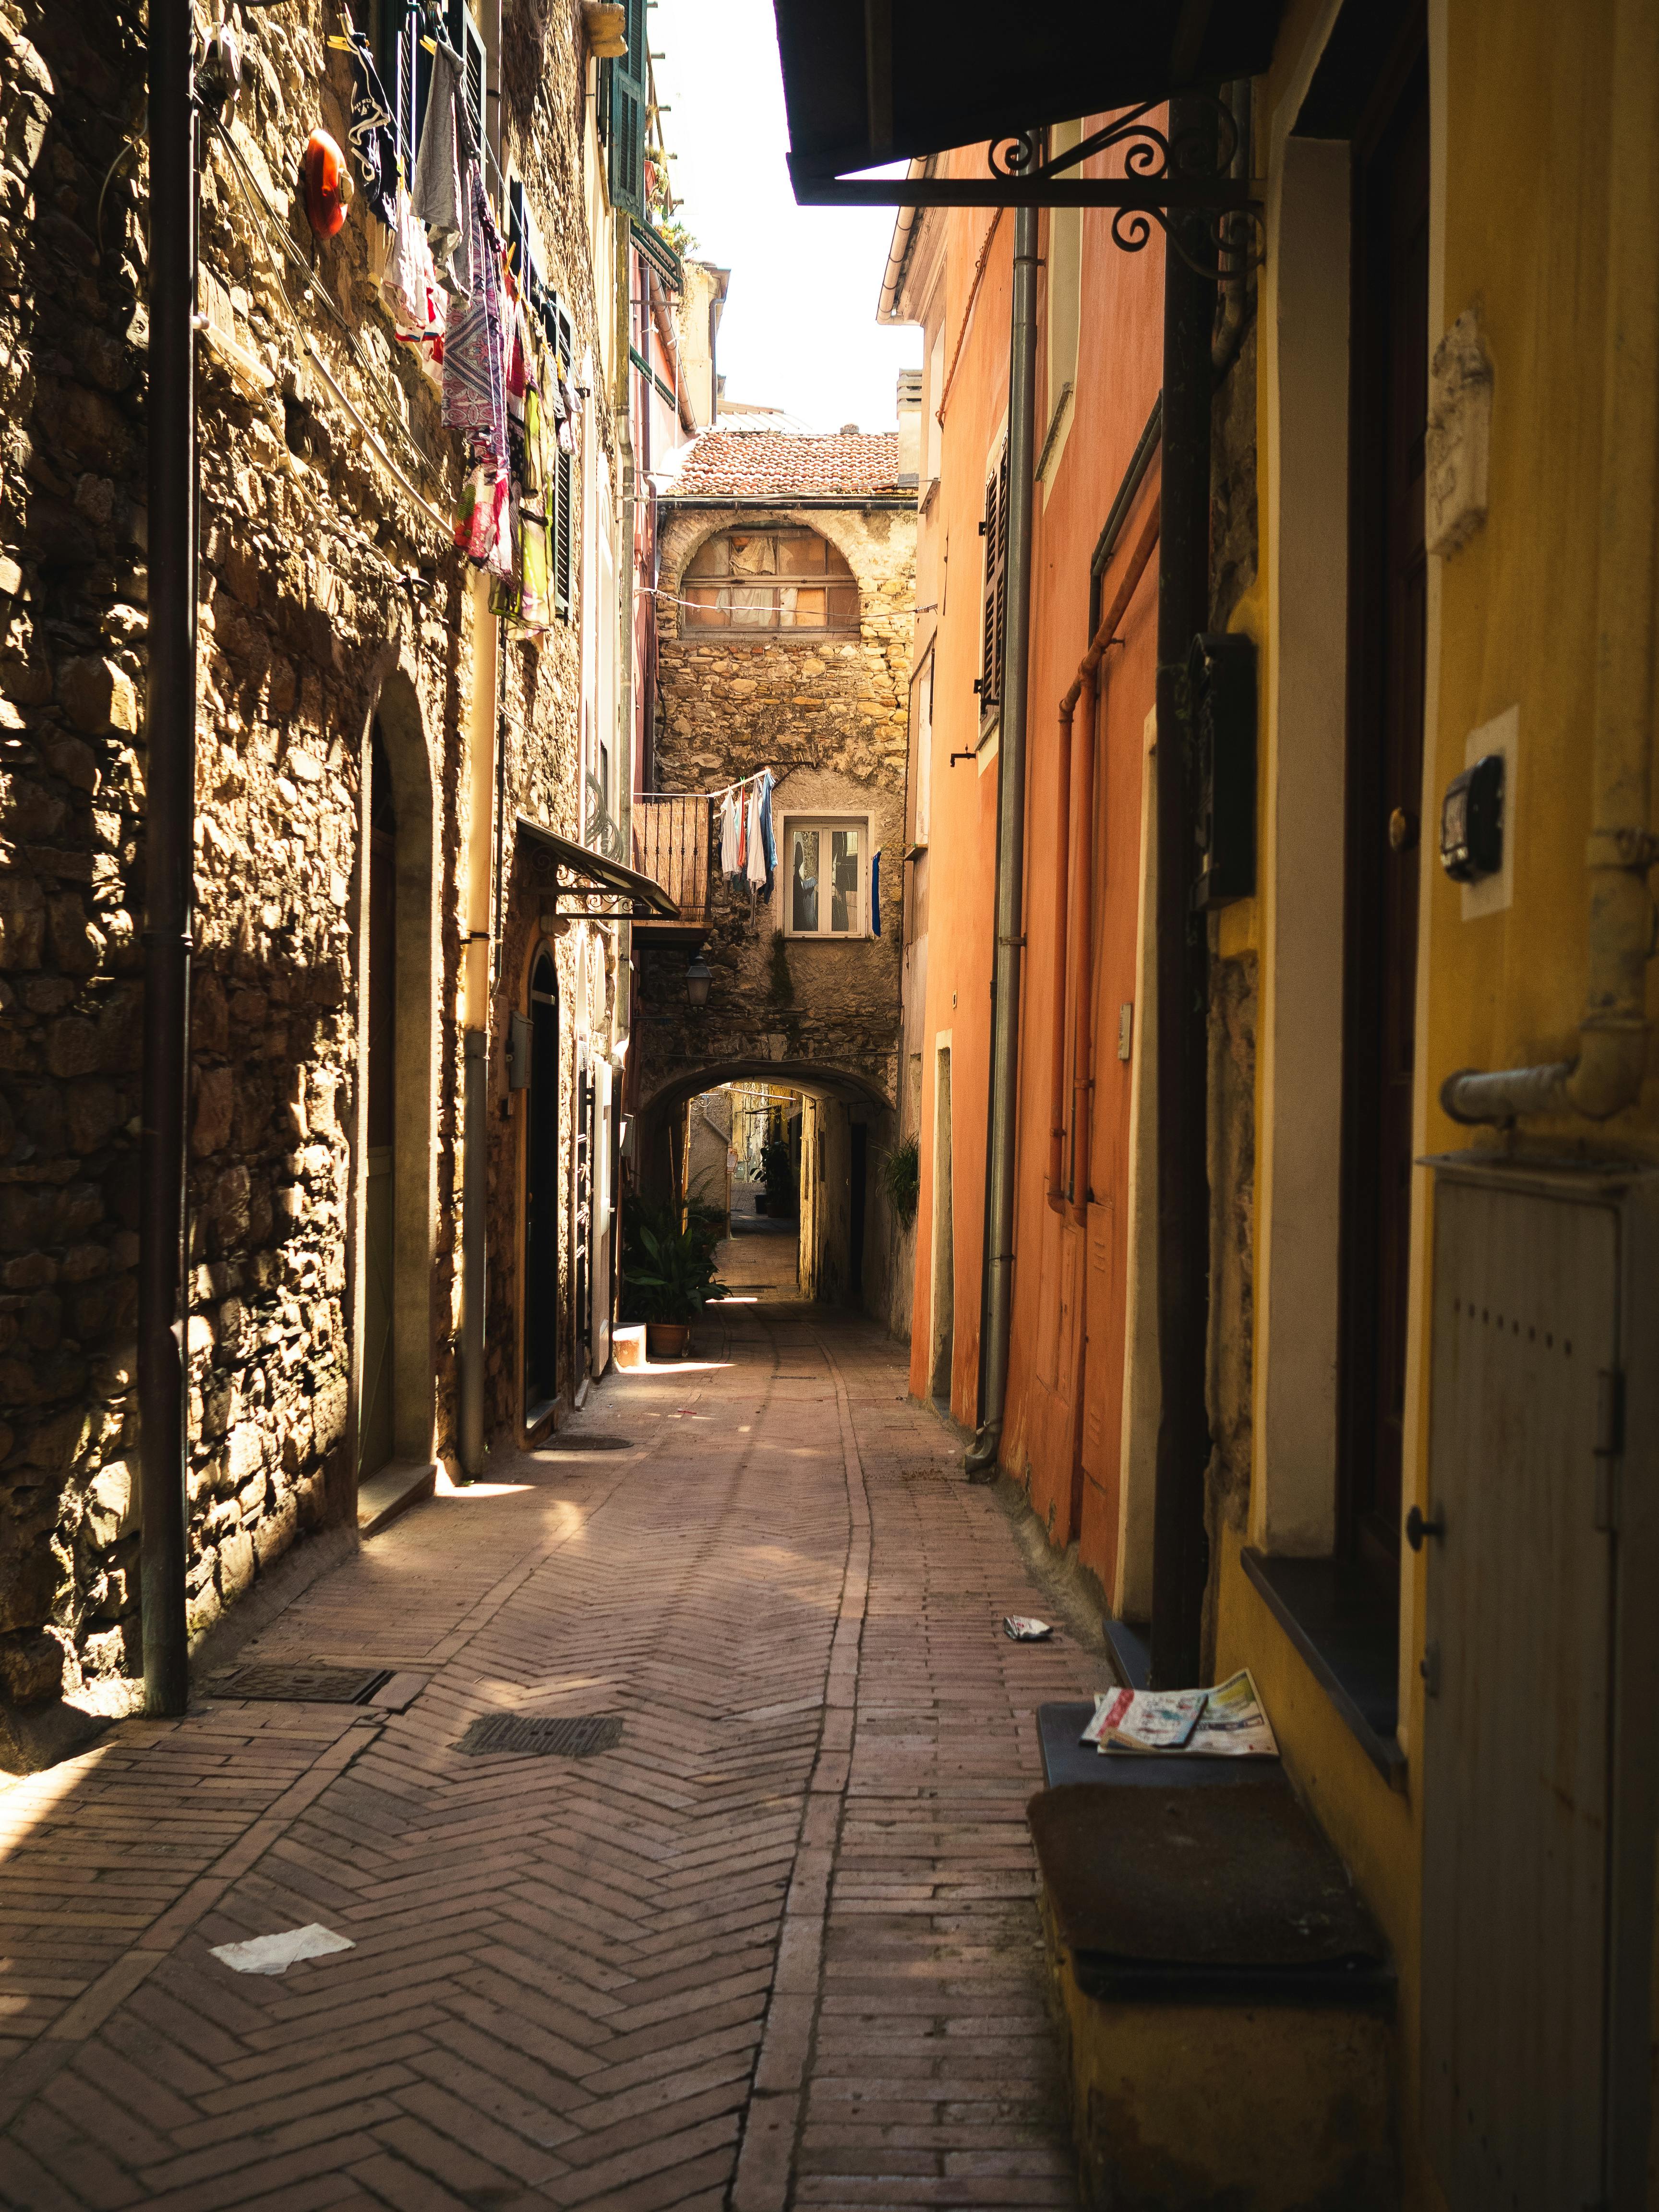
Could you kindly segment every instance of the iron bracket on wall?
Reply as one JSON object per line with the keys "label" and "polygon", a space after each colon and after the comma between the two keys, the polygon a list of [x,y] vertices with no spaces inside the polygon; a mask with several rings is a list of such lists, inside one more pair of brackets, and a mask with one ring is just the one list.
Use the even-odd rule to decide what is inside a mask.
{"label": "iron bracket on wall", "polygon": [[[799,204],[852,207],[1103,207],[1114,210],[1112,240],[1123,252],[1142,251],[1157,227],[1197,274],[1206,275],[1170,233],[1167,218],[1171,210],[1199,210],[1214,214],[1214,244],[1227,274],[1260,266],[1265,231],[1262,204],[1248,179],[1229,174],[1238,142],[1238,128],[1224,102],[1208,94],[1183,95],[1183,102],[1199,99],[1217,118],[1218,133],[1207,146],[1198,140],[1174,140],[1147,118],[1162,102],[1145,102],[1126,110],[1073,146],[1047,156],[1045,132],[1031,131],[991,143],[987,178],[828,178],[808,173],[790,158],[792,181]],[[1093,155],[1122,147],[1126,174],[1110,178],[1066,178],[1062,174]]]}

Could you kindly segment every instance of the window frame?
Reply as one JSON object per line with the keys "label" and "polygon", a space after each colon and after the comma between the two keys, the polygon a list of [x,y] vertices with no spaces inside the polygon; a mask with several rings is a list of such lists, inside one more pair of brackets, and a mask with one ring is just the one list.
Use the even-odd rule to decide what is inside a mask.
{"label": "window frame", "polygon": [[[777,899],[781,925],[787,938],[807,943],[843,944],[872,939],[870,876],[874,857],[872,818],[869,814],[805,810],[780,816],[778,824]],[[796,927],[793,918],[791,858],[794,833],[805,830],[816,830],[826,836],[836,830],[856,830],[860,838],[857,884],[858,916],[856,927],[840,932],[825,926],[812,929]],[[820,898],[820,911],[828,911],[829,899]]]}
{"label": "window frame", "polygon": [[[762,639],[819,643],[827,640],[855,640],[861,635],[864,593],[858,578],[839,547],[822,532],[801,524],[781,523],[746,529],[734,523],[714,532],[696,547],[680,574],[678,591],[685,604],[678,610],[680,634],[685,638],[707,636],[749,641]],[[827,566],[821,580],[802,574],[793,579],[797,587],[804,584],[814,588],[821,580],[827,601],[831,589],[850,587],[858,603],[851,620],[844,623],[816,625],[701,621],[690,619],[694,604],[686,596],[694,590],[716,590],[723,584],[749,584],[763,587],[768,580],[763,575],[748,580],[732,575],[722,579],[699,578],[692,574],[697,561],[719,540],[734,536],[811,538],[823,544],[847,568],[845,580],[832,574]]]}

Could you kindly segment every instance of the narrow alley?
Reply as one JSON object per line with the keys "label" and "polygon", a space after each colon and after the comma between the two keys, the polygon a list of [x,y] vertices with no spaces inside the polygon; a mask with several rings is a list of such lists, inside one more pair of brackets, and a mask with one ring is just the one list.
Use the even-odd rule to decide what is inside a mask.
{"label": "narrow alley", "polygon": [[[88,1755],[13,1785],[2,1801],[8,1978],[0,2197],[10,2207],[479,2207],[1027,2206],[1074,2203],[1073,2166],[1049,2019],[1024,1805],[1041,1779],[1034,1708],[1108,1678],[1072,1638],[1016,1645],[1000,1621],[1040,1603],[997,1497],[965,1481],[955,1437],[904,1394],[903,1350],[867,1323],[800,1304],[712,1308],[694,1361],[617,1376],[550,1448],[493,1461],[491,1480],[419,1505],[301,1594],[229,1662],[389,1671],[403,1710],[245,1700],[214,1689],[181,1720],[127,1719]],[[498,1716],[620,1718],[615,1746],[585,1758],[465,1752],[469,1729]],[[231,1971],[212,1948],[318,1922],[354,1946],[268,1977]]]}

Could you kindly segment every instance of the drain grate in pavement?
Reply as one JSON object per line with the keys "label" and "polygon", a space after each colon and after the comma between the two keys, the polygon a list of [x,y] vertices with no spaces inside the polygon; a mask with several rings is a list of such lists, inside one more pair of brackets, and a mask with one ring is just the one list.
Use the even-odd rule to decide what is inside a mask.
{"label": "drain grate in pavement", "polygon": [[577,1435],[557,1433],[545,1444],[538,1448],[531,1455],[536,1458],[636,1449],[634,1440],[606,1434]]}
{"label": "drain grate in pavement", "polygon": [[613,1747],[621,1739],[623,1723],[620,1717],[532,1717],[498,1713],[475,1720],[454,1747],[465,1753],[586,1757]]}
{"label": "drain grate in pavement", "polygon": [[258,1701],[283,1701],[351,1705],[365,1704],[391,1677],[391,1668],[343,1668],[326,1666],[264,1662],[236,1668],[213,1678],[212,1688],[216,1695]]}

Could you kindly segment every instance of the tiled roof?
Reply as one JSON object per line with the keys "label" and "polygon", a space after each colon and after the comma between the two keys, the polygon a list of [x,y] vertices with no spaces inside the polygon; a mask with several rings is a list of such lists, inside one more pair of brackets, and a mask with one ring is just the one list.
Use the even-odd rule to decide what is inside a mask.
{"label": "tiled roof", "polygon": [[898,495],[898,434],[801,434],[768,430],[735,432],[714,429],[701,433],[691,444],[667,495],[783,499],[792,495],[894,496]]}

